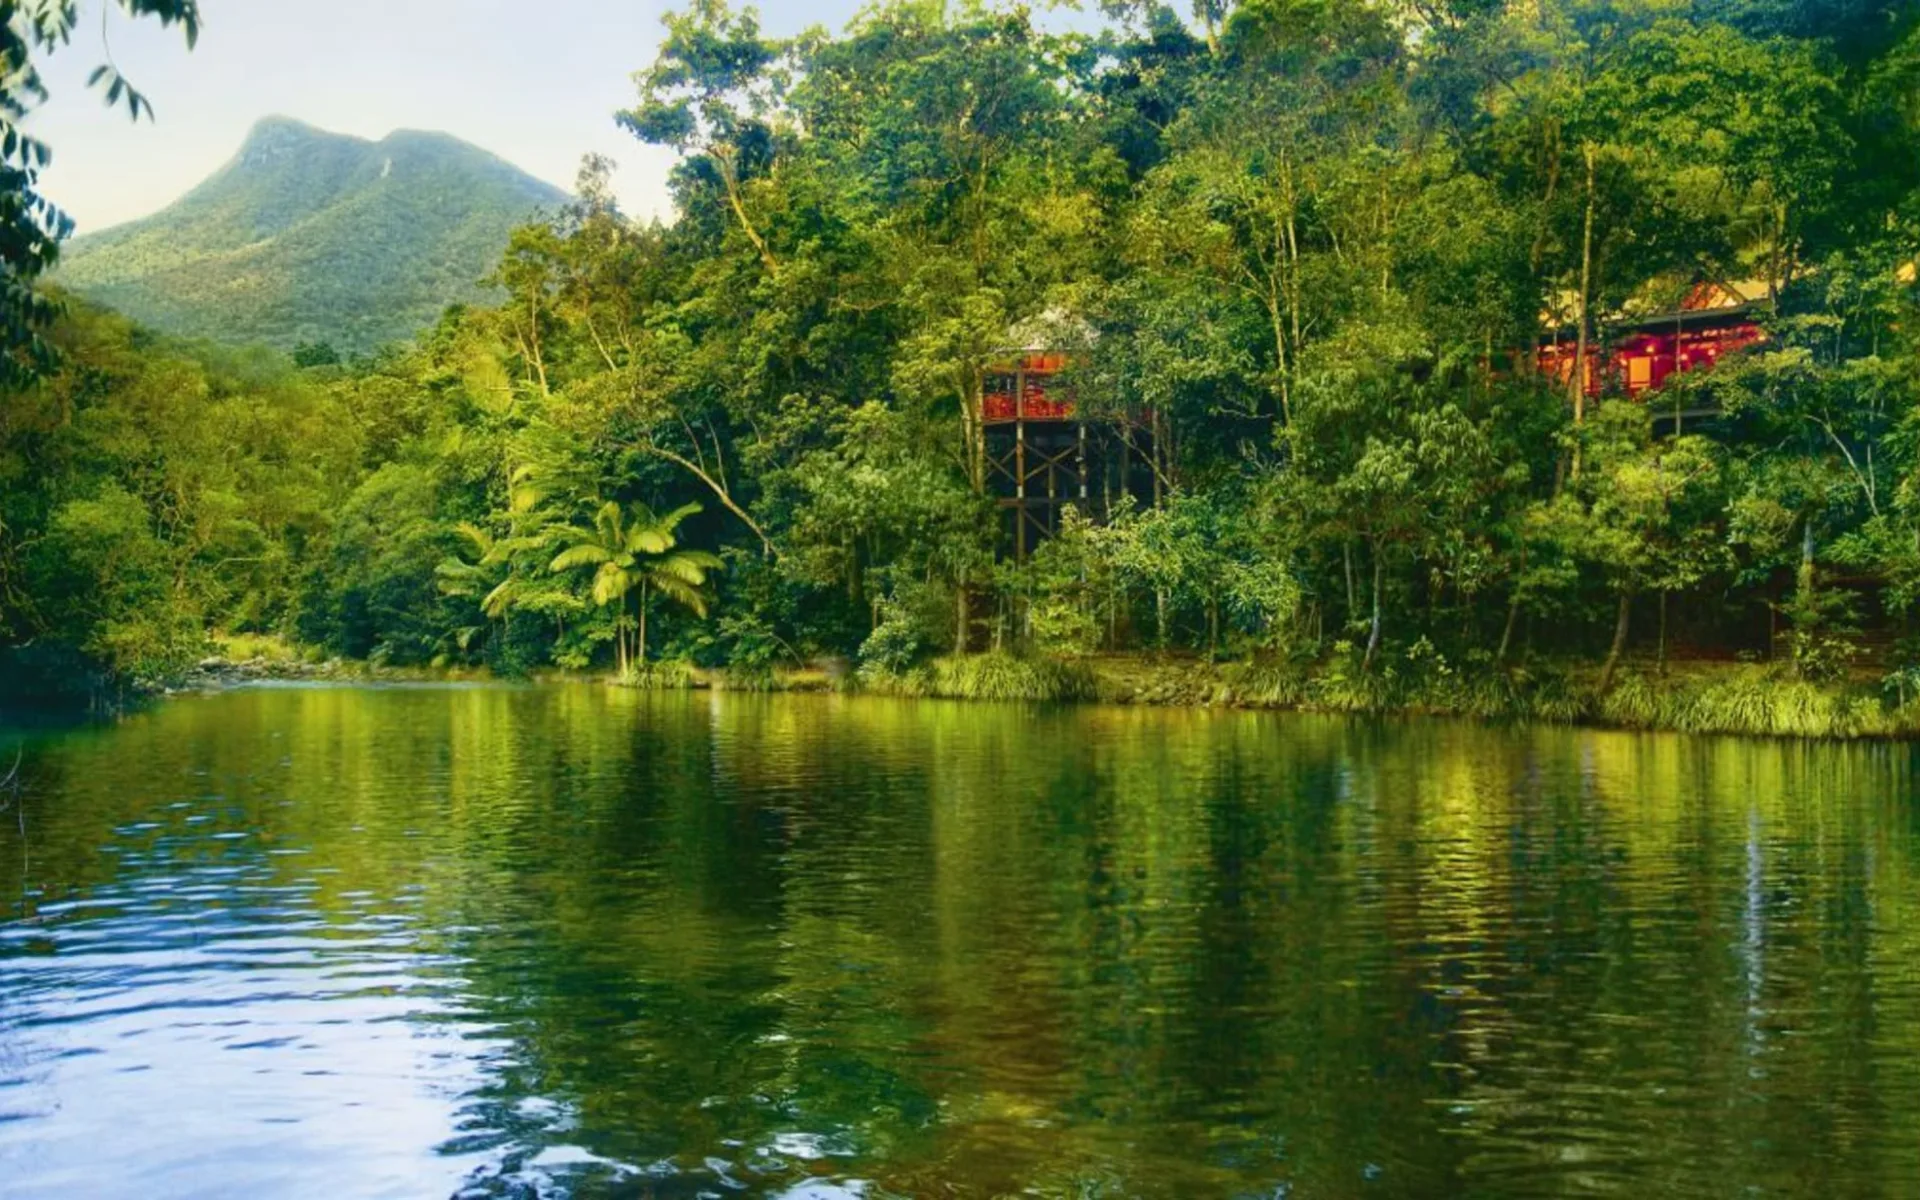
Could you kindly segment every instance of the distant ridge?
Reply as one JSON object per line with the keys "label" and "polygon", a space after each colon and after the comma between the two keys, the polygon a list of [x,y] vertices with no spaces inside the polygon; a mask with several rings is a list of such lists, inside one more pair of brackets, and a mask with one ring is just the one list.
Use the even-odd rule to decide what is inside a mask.
{"label": "distant ridge", "polygon": [[398,130],[377,142],[328,132],[276,115],[256,124],[233,159],[173,205],[148,217],[77,238],[65,248],[56,280],[78,293],[167,332],[234,343],[263,342],[288,349],[300,342],[327,341],[343,352],[367,351],[427,328],[448,304],[486,299],[479,281],[496,267],[512,229],[567,202],[566,193],[449,134]]}

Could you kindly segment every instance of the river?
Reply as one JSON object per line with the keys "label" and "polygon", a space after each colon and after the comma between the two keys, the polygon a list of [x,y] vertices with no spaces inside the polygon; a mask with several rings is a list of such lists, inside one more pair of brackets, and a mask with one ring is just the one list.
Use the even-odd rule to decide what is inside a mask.
{"label": "river", "polygon": [[587,687],[263,688],[172,700],[108,726],[0,736],[8,764],[20,744],[25,791],[0,818],[0,1194],[25,1197],[364,1197],[1407,1196],[1908,1194],[1920,1179],[1920,814],[1910,749],[1190,710],[1019,707],[846,697],[639,693]]}

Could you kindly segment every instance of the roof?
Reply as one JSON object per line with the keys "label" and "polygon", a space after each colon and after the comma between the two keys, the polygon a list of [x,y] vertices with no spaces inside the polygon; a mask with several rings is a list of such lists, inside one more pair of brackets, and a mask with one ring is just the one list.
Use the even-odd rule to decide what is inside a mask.
{"label": "roof", "polygon": [[[1770,290],[1765,280],[1712,281],[1695,279],[1685,283],[1666,280],[1652,282],[1616,310],[1596,315],[1597,324],[1616,327],[1706,320],[1749,313],[1767,300]],[[1578,306],[1578,295],[1569,288],[1558,293],[1540,319],[1543,326],[1549,330],[1566,327]]]}
{"label": "roof", "polygon": [[1098,340],[1099,332],[1091,323],[1062,307],[1054,306],[1009,327],[1007,350],[1025,353],[1034,353],[1087,346]]}

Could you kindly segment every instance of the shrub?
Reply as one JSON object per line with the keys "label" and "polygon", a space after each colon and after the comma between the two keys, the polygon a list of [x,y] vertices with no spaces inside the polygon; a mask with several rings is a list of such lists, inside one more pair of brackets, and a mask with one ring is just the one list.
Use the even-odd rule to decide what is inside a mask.
{"label": "shrub", "polygon": [[1097,688],[1092,671],[1083,665],[1049,658],[1021,658],[1005,653],[992,653],[936,660],[932,665],[930,695],[963,699],[1013,701],[1081,700],[1094,698]]}
{"label": "shrub", "polygon": [[905,606],[890,600],[883,603],[880,621],[861,645],[858,654],[863,671],[879,675],[897,675],[905,673],[920,659],[926,648],[921,619]]}
{"label": "shrub", "polygon": [[696,666],[684,660],[675,659],[662,661],[641,663],[617,681],[618,685],[643,690],[684,690],[703,686],[704,681]]}

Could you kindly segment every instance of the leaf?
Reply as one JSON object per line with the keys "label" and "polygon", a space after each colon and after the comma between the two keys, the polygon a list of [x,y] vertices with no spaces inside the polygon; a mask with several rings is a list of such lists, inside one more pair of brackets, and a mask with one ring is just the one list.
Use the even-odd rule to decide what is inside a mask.
{"label": "leaf", "polygon": [[562,552],[549,563],[549,570],[556,573],[572,570],[584,566],[610,563],[611,556],[607,548],[591,543],[582,543]]}

